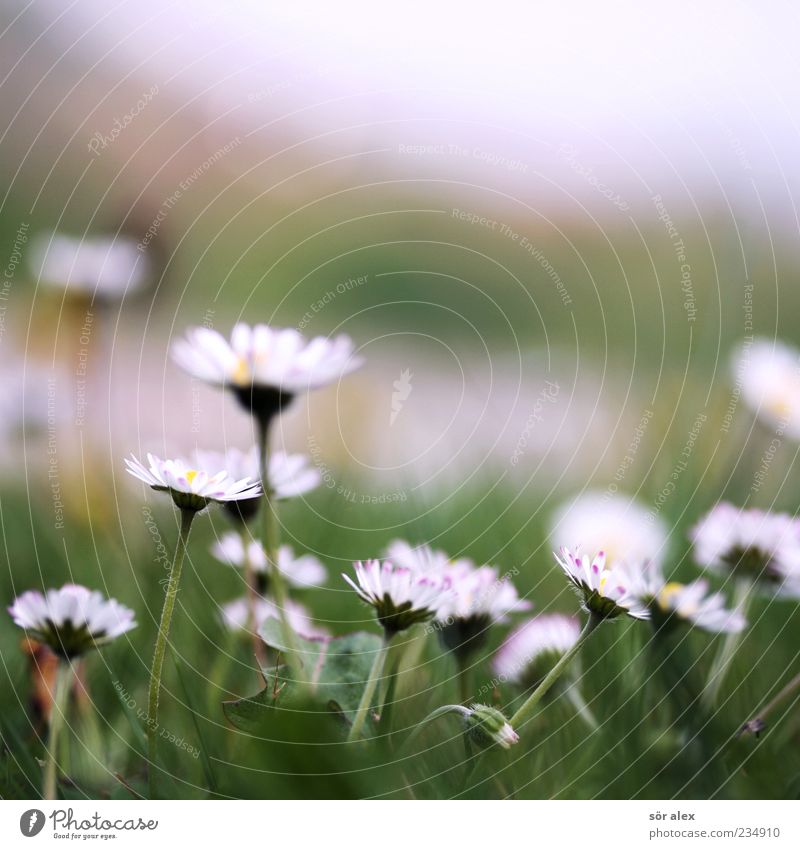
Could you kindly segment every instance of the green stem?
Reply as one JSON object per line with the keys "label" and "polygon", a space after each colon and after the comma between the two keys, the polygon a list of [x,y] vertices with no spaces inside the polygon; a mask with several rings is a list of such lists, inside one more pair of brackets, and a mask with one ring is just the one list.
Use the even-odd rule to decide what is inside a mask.
{"label": "green stem", "polygon": [[783,701],[800,687],[800,674],[796,674],[778,693],[754,717],[746,722],[741,728],[739,733],[753,733],[757,735],[765,728],[767,716]]}
{"label": "green stem", "polygon": [[72,668],[69,661],[61,660],[57,666],[53,700],[51,707],[47,751],[47,760],[44,773],[43,790],[43,798],[47,800],[57,800],[57,749],[60,732],[64,724],[67,707],[72,676]]}
{"label": "green stem", "polygon": [[155,647],[150,679],[147,723],[149,764],[148,769],[150,798],[154,798],[154,786],[157,752],[159,699],[163,666],[168,642],[169,631],[174,610],[187,543],[195,511],[182,508],[180,531],[173,562],[168,579]]}
{"label": "green stem", "polygon": [[[403,745],[403,749],[411,746],[416,740],[426,726],[438,718],[449,713],[457,713],[464,718],[470,716],[470,710],[462,705],[449,704],[439,707],[433,711],[417,724],[412,732]],[[465,736],[465,744],[468,757],[471,756],[468,737]]]}
{"label": "green stem", "polygon": [[[710,709],[716,706],[722,685],[732,663],[744,632],[740,631],[735,633],[728,633],[712,665],[708,679],[702,693],[701,700],[704,707]],[[733,609],[746,617],[754,588],[753,583],[746,579],[740,579],[736,585]]]}
{"label": "green stem", "polygon": [[268,475],[270,451],[269,446],[269,422],[258,417],[257,422],[260,473],[263,492],[262,519],[262,543],[267,560],[270,589],[277,607],[282,638],[286,649],[286,661],[292,680],[299,681],[298,650],[294,632],[289,623],[287,606],[288,600],[288,593],[284,579],[278,567],[279,528]]}
{"label": "green stem", "polygon": [[471,671],[467,663],[467,658],[457,654],[456,658],[459,693],[459,697],[462,704],[466,705],[473,700],[471,681]]}
{"label": "green stem", "polygon": [[571,682],[567,687],[564,693],[567,699],[573,707],[576,713],[585,723],[591,732],[597,731],[599,726],[597,721],[593,713],[584,699],[580,690],[577,682]]}
{"label": "green stem", "polygon": [[576,642],[570,650],[563,655],[541,683],[508,721],[516,731],[533,716],[536,707],[540,701],[566,669],[571,661],[594,630],[603,620],[591,613]]}
{"label": "green stem", "polygon": [[392,638],[384,635],[382,643],[375,657],[352,725],[348,737],[349,741],[358,740],[370,709],[377,685],[382,675]]}
{"label": "green stem", "polygon": [[240,533],[243,549],[243,559],[246,587],[247,608],[246,627],[252,639],[253,651],[260,668],[264,669],[266,665],[265,645],[259,636],[256,629],[257,617],[257,603],[259,595],[257,587],[255,570],[250,553],[250,536],[246,525],[242,524]]}

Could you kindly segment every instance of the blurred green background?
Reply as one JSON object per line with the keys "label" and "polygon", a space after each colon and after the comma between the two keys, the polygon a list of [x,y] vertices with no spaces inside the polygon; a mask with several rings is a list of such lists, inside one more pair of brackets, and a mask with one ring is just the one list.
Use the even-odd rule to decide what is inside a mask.
{"label": "blurred green background", "polygon": [[[717,500],[797,512],[797,446],[784,438],[762,488],[752,494],[749,483],[772,436],[734,394],[731,351],[752,334],[800,344],[794,140],[797,98],[776,43],[792,44],[793,16],[736,9],[723,23],[701,11],[682,41],[681,69],[659,70],[651,57],[679,42],[672,24],[660,19],[599,20],[592,10],[562,51],[564,20],[553,10],[537,25],[551,36],[539,57],[516,49],[530,12],[514,6],[520,27],[433,15],[423,27],[409,10],[377,47],[369,11],[350,7],[312,27],[300,11],[244,6],[227,14],[188,0],[165,9],[147,2],[98,13],[98,3],[81,1],[61,16],[54,4],[2,4],[2,157],[0,345],[3,355],[0,599],[73,580],[97,587],[135,609],[140,627],[84,664],[89,702],[80,707],[65,752],[75,798],[144,793],[141,724],[117,690],[143,706],[163,578],[144,504],[171,552],[178,526],[169,504],[123,480],[122,459],[133,450],[172,454],[249,442],[249,423],[231,401],[188,380],[167,358],[169,342],[189,325],[207,323],[226,334],[237,319],[298,327],[307,335],[349,333],[368,361],[363,372],[298,404],[279,429],[278,442],[314,454],[333,482],[281,511],[284,537],[329,565],[329,584],[301,598],[333,634],[375,626],[338,575],[399,536],[520,571],[514,582],[537,610],[575,611],[575,602],[549,552],[548,521],[564,498],[613,485],[653,508],[699,414],[707,416],[685,472],[659,512],[669,529],[666,568],[685,580],[698,575],[685,534]],[[393,739],[371,751],[346,746],[336,720],[310,704],[307,712],[281,711],[255,736],[228,725],[220,704],[260,689],[246,643],[221,626],[219,606],[242,592],[241,578],[207,553],[226,523],[213,509],[194,529],[162,698],[163,725],[193,748],[162,745],[164,795],[265,798],[362,797],[797,797],[800,787],[799,722],[792,698],[775,713],[763,739],[733,739],[737,728],[798,671],[800,624],[794,603],[758,601],[714,719],[701,724],[682,698],[708,672],[717,641],[694,631],[669,648],[653,646],[648,626],[622,622],[601,630],[582,658],[581,689],[602,727],[591,735],[562,700],[549,704],[519,747],[487,758],[490,778],[470,777],[457,727],[428,732],[424,758],[401,752],[403,732],[437,705],[456,698],[455,671],[434,641],[413,637],[420,665],[400,678]],[[42,725],[31,706],[32,666],[10,617],[0,617],[0,796],[37,796]],[[52,232],[143,243],[144,284],[113,295],[42,280],[33,246]],[[392,382],[408,367],[415,387],[395,427],[388,424]],[[546,380],[559,383],[558,400],[533,427],[529,420]],[[644,410],[654,414],[622,479],[616,478]],[[627,39],[613,68],[595,33]],[[55,509],[48,447],[54,446],[64,516]],[[425,40],[442,30],[438,50],[401,40],[411,30]],[[472,674],[477,687],[491,679],[488,650]],[[503,685],[491,697],[506,706],[519,694]],[[519,464],[509,459],[524,434],[528,442]],[[473,57],[486,47],[485,80]],[[143,108],[136,104],[155,85],[159,91]],[[372,502],[402,492],[395,504]]]}

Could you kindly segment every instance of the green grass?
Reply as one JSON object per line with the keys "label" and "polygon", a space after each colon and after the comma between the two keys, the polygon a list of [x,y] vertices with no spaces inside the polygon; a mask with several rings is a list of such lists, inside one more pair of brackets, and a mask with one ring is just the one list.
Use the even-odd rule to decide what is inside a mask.
{"label": "green grass", "polygon": [[[800,616],[793,602],[759,600],[714,716],[700,717],[691,699],[708,672],[718,641],[701,632],[681,632],[675,642],[654,641],[649,624],[627,621],[601,627],[581,656],[581,689],[601,727],[591,734],[564,699],[550,698],[511,751],[487,753],[472,771],[456,720],[447,717],[428,729],[412,751],[401,747],[411,728],[435,707],[458,700],[454,666],[433,637],[409,633],[404,649],[411,658],[399,676],[389,728],[374,745],[347,745],[341,721],[319,704],[296,702],[273,711],[252,735],[233,729],[222,714],[222,701],[255,694],[262,687],[247,644],[221,626],[217,606],[242,592],[239,575],[210,558],[209,544],[226,527],[223,514],[213,511],[195,523],[166,664],[161,723],[178,742],[160,744],[159,794],[181,798],[453,797],[586,798],[672,797],[795,798],[800,788],[800,724],[792,699],[773,714],[768,731],[760,740],[733,737],[741,724],[796,671]],[[86,659],[83,668],[92,702],[74,711],[67,746],[65,797],[123,797],[146,792],[142,722],[148,676],[164,574],[139,503],[126,492],[119,522],[84,524],[77,513],[68,516],[63,544],[40,517],[47,514],[42,504],[29,511],[26,491],[9,489],[1,500],[4,543],[0,595],[5,602],[28,587],[60,585],[67,576],[111,594],[136,609],[139,628]],[[543,529],[552,506],[530,488],[476,487],[455,496],[429,492],[430,512],[419,503],[361,506],[323,489],[281,511],[287,534],[323,555],[331,573],[327,588],[297,594],[331,631],[376,630],[367,611],[339,577],[351,560],[376,554],[398,534],[415,541],[435,537],[441,548],[519,569],[515,584],[543,610],[575,611],[576,601],[550,556]],[[1,796],[36,797],[40,787],[41,728],[27,710],[30,685],[27,663],[18,647],[22,635],[7,616],[0,617]],[[675,528],[671,556],[685,578],[695,575],[684,531],[714,499],[710,490],[697,487],[699,472],[686,475],[663,515]],[[148,501],[165,544],[171,550],[177,534],[176,516],[166,500],[154,494]],[[475,691],[492,680],[487,658],[504,634],[500,628],[471,672]],[[504,708],[518,703],[520,694],[506,684],[482,697]],[[654,497],[664,474],[656,468],[639,493],[645,502]],[[783,501],[798,487],[789,481]]]}

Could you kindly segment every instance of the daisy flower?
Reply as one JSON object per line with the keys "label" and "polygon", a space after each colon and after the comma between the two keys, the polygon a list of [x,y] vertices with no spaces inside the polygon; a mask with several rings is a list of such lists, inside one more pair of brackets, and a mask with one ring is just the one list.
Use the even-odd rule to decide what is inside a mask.
{"label": "daisy flower", "polygon": [[224,470],[211,474],[207,471],[194,469],[181,459],[171,459],[163,460],[152,454],[147,454],[148,466],[146,466],[133,455],[125,461],[129,473],[157,491],[165,491],[170,493],[178,508],[193,511],[203,510],[211,501],[223,503],[255,498],[261,494],[261,488],[257,480],[247,477],[238,480],[232,477]]}
{"label": "daisy flower", "polygon": [[[300,453],[294,454],[279,451],[271,454],[268,467],[268,485],[273,498],[282,500],[304,494],[316,488],[321,483],[321,473],[311,463],[309,456]],[[260,475],[258,450],[255,444],[249,451],[243,451],[237,448],[229,448],[224,452],[196,451],[197,466],[204,469],[223,468],[235,479],[250,478],[257,481]]]}
{"label": "daisy flower", "polygon": [[734,354],[732,365],[735,382],[740,388],[742,398],[749,407],[772,428],[778,428],[796,439],[800,438],[800,351],[781,342],[764,338],[757,338]]}
{"label": "daisy flower", "polygon": [[[289,454],[281,450],[270,455],[267,475],[270,494],[273,499],[283,500],[304,494],[316,488],[321,481],[321,474],[317,469],[311,466],[309,458],[302,454]],[[251,478],[258,481],[260,477],[260,464],[258,447],[254,445],[248,452],[234,447],[222,452],[198,450],[195,454],[197,468],[208,469],[225,469],[233,479]],[[261,496],[252,499],[235,501],[224,505],[226,510],[234,521],[247,523],[257,514]]]}
{"label": "daisy flower", "polygon": [[72,294],[77,293],[108,298],[120,298],[141,288],[145,283],[149,274],[148,263],[133,240],[123,237],[88,237],[80,238],[54,233],[37,236],[32,245],[32,268],[41,281],[48,285],[65,289]]}
{"label": "daisy flower", "polygon": [[610,563],[639,563],[643,562],[660,563],[666,551],[668,535],[667,529],[662,520],[636,501],[619,494],[609,497],[606,493],[588,492],[577,497],[559,508],[553,517],[549,537],[554,549],[578,545],[586,551],[604,551]]}
{"label": "daisy flower", "polygon": [[662,587],[655,599],[660,611],[666,614],[672,614],[694,626],[712,633],[738,633],[747,626],[747,620],[740,612],[725,608],[725,597],[720,593],[708,593],[709,586],[707,581],[700,579],[687,584],[669,582]]}
{"label": "daisy flower", "polygon": [[527,621],[512,631],[505,640],[493,659],[492,668],[501,681],[531,685],[541,680],[558,659],[572,649],[580,636],[580,625],[575,618],[558,613],[540,615]]}
{"label": "daisy flower", "polygon": [[[309,612],[303,605],[290,600],[287,605],[287,618],[290,625],[296,633],[308,638],[317,638],[329,636],[327,632],[315,624]],[[242,631],[247,630],[250,613],[249,604],[247,597],[243,597],[225,604],[221,609],[222,620],[231,631]],[[261,597],[256,600],[254,608],[254,623],[256,633],[266,621],[272,619],[280,621],[279,611],[273,600]]]}
{"label": "daisy flower", "polygon": [[177,340],[172,347],[173,358],[177,364],[194,377],[214,385],[231,388],[244,407],[258,416],[268,419],[296,394],[334,382],[344,375],[355,370],[363,363],[355,354],[352,340],[344,334],[331,340],[320,336],[308,341],[297,330],[275,328],[262,324],[251,326],[240,322],[233,329],[230,342],[215,330],[203,327],[190,328],[184,339]]}
{"label": "daisy flower", "polygon": [[431,620],[438,615],[439,610],[450,601],[452,594],[449,580],[425,576],[403,567],[395,566],[388,561],[369,560],[355,563],[356,582],[346,575],[342,576],[363,600],[375,609],[377,617],[387,636],[393,635],[409,628],[414,624]]}
{"label": "daisy flower", "polygon": [[58,655],[67,659],[79,656],[89,649],[107,644],[117,637],[135,627],[134,612],[112,599],[107,599],[100,593],[79,585],[67,584],[61,588],[48,590],[45,594],[35,590],[28,591],[19,596],[8,609],[15,623],[37,640],[44,643]]}
{"label": "daisy flower", "polygon": [[374,608],[379,622],[385,631],[381,649],[377,651],[348,736],[349,741],[357,740],[361,734],[375,694],[378,681],[382,675],[391,642],[396,635],[416,624],[434,619],[442,605],[449,601],[451,592],[449,580],[430,577],[404,567],[396,566],[388,561],[369,560],[354,563],[357,584],[348,575],[342,575],[361,599]]}
{"label": "daisy flower", "polygon": [[462,559],[456,563],[441,570],[440,577],[450,582],[453,592],[440,608],[436,616],[436,623],[441,641],[447,649],[458,655],[467,656],[476,649],[487,638],[490,625],[507,621],[509,614],[529,610],[532,606],[530,602],[519,598],[516,589],[507,576],[500,576],[498,568],[489,566],[475,567],[470,560]]}
{"label": "daisy flower", "polygon": [[[318,586],[324,583],[327,578],[326,569],[318,559],[311,554],[296,556],[291,546],[283,545],[278,548],[277,567],[289,584],[303,588]],[[214,557],[223,563],[238,567],[245,567],[245,549],[242,537],[239,533],[231,531],[225,534],[213,544],[211,550]],[[268,565],[266,555],[260,540],[250,539],[247,549],[249,562],[254,571],[260,574],[268,574]]]}
{"label": "daisy flower", "polygon": [[468,558],[450,559],[449,555],[426,544],[412,546],[403,540],[395,540],[388,547],[386,553],[390,562],[414,572],[448,582],[453,592],[437,613],[434,625],[445,648],[463,658],[479,647],[479,643],[485,639],[490,625],[507,621],[509,614],[531,609],[531,602],[519,599],[516,589],[507,575],[500,575],[499,568],[487,565],[478,567]]}
{"label": "daisy flower", "polygon": [[399,567],[422,573],[439,573],[451,565],[452,561],[448,554],[441,550],[434,549],[426,543],[414,546],[403,540],[393,540],[386,549],[386,556],[389,561]]}
{"label": "daisy flower", "polygon": [[783,595],[800,597],[800,520],[787,514],[777,514],[755,509],[740,509],[724,501],[711,509],[690,532],[696,563],[725,576],[741,577],[762,587],[769,587]]}
{"label": "daisy flower", "polygon": [[622,567],[616,565],[606,566],[606,554],[601,551],[592,560],[586,555],[580,555],[577,550],[573,553],[567,547],[562,547],[559,554],[554,556],[580,596],[585,610],[599,620],[611,619],[626,615],[639,619],[648,619],[651,613],[634,591],[634,582]]}

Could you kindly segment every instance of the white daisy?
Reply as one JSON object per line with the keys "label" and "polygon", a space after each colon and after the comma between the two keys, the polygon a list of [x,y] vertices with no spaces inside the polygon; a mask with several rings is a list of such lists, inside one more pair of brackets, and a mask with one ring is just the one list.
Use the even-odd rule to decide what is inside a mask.
{"label": "white daisy", "polygon": [[740,576],[759,583],[762,587],[767,586],[786,596],[800,597],[800,520],[787,514],[777,514],[755,509],[741,509],[723,501],[711,509],[690,532],[696,563],[726,576]]}
{"label": "white daisy", "polygon": [[606,566],[606,554],[601,551],[592,560],[586,555],[580,555],[576,550],[574,554],[567,547],[561,547],[559,555],[554,555],[556,560],[572,583],[580,596],[585,610],[599,619],[611,619],[625,614],[638,619],[647,619],[651,616],[649,610],[634,591],[636,584],[622,567],[616,565]]}
{"label": "white daisy", "polygon": [[580,626],[575,618],[558,613],[539,615],[525,622],[510,633],[494,657],[492,663],[493,670],[501,680],[516,683],[525,683],[541,680],[558,659],[572,648],[579,638]]}
{"label": "white daisy", "polygon": [[422,573],[438,573],[450,566],[452,562],[448,554],[441,550],[434,549],[426,543],[414,546],[403,540],[395,540],[387,546],[386,553],[387,559],[397,566]]}
{"label": "white daisy", "polygon": [[407,568],[396,566],[387,561],[370,560],[354,564],[357,583],[346,575],[342,576],[365,602],[375,609],[378,619],[388,636],[403,631],[417,623],[431,620],[436,617],[441,607],[450,601],[452,592],[449,579],[439,579],[420,574]]}
{"label": "white daisy", "polygon": [[258,497],[261,493],[260,483],[250,478],[235,480],[224,470],[211,474],[207,471],[194,469],[185,461],[178,459],[163,460],[152,454],[147,454],[148,463],[147,467],[133,455],[125,461],[128,472],[156,490],[169,492],[178,508],[197,511],[201,510],[213,501],[222,503]]}
{"label": "white daisy", "polygon": [[687,584],[671,582],[664,584],[654,599],[662,613],[674,615],[703,630],[713,633],[738,633],[747,626],[747,620],[740,612],[726,609],[724,596],[720,593],[708,593],[709,586],[707,581],[700,579]]}
{"label": "white daisy", "polygon": [[[288,622],[293,631],[305,637],[311,638],[328,637],[328,632],[316,625],[307,609],[302,605],[293,601],[288,601],[286,610]],[[248,598],[242,597],[226,604],[221,609],[221,615],[226,626],[233,631],[246,630],[249,617]],[[273,601],[259,596],[255,601],[255,631],[258,632],[263,624],[270,619],[279,620],[279,610]]]}
{"label": "white daisy", "polygon": [[[278,569],[290,584],[304,588],[318,586],[326,582],[327,576],[326,569],[317,558],[309,554],[296,556],[291,546],[283,545],[278,548]],[[244,567],[245,553],[244,545],[241,535],[236,532],[228,532],[215,542],[211,549],[213,556],[225,564],[240,567]],[[250,565],[256,573],[268,573],[266,554],[260,541],[251,539],[248,545],[248,554]]]}
{"label": "white daisy", "polygon": [[133,612],[113,599],[107,599],[100,593],[79,585],[67,584],[61,588],[48,590],[45,594],[34,590],[28,591],[19,596],[8,609],[15,623],[26,631],[37,640],[46,644],[56,653],[63,657],[71,658],[81,654],[91,648],[103,645],[136,626]]}
{"label": "white daisy", "polygon": [[453,590],[452,599],[441,607],[437,616],[438,621],[464,620],[479,619],[488,623],[499,623],[507,621],[509,614],[529,610],[532,606],[530,602],[519,598],[516,588],[507,576],[501,576],[497,567],[487,566],[476,567],[471,561],[463,558],[440,571],[440,576],[449,579]]}
{"label": "white daisy", "polygon": [[779,341],[765,338],[757,338],[734,354],[732,366],[736,383],[740,388],[742,399],[773,428],[779,428],[794,438],[800,438],[800,351]]}
{"label": "white daisy", "polygon": [[193,376],[211,384],[228,387],[235,391],[241,403],[255,414],[270,417],[296,394],[331,383],[362,365],[362,360],[354,354],[354,345],[348,336],[342,335],[333,339],[317,337],[308,342],[297,330],[275,328],[262,324],[252,326],[240,322],[233,329],[230,342],[215,330],[203,327],[190,328],[185,337],[174,342],[172,352],[175,362]]}
{"label": "white daisy", "polygon": [[474,650],[488,635],[488,629],[492,624],[506,622],[509,614],[530,609],[532,603],[519,599],[516,589],[508,575],[500,575],[499,568],[487,565],[478,567],[468,558],[451,559],[444,551],[434,549],[426,544],[412,546],[403,540],[395,540],[387,547],[387,556],[390,562],[415,572],[448,582],[453,591],[448,602],[441,606],[436,616],[436,628],[443,643],[448,650],[465,655]]}
{"label": "white daisy", "polygon": [[453,590],[452,597],[442,605],[437,614],[435,626],[439,632],[439,637],[445,648],[464,659],[481,647],[488,637],[490,626],[507,621],[509,614],[531,609],[531,603],[518,597],[517,590],[508,576],[500,576],[498,568],[488,566],[475,567],[470,560],[461,559],[456,563],[441,570],[438,574],[441,579],[448,580]]}
{"label": "white daisy", "polygon": [[[268,472],[268,481],[272,497],[279,500],[286,499],[304,494],[316,488],[321,483],[321,475],[318,469],[312,466],[309,456],[302,454],[291,454],[281,451],[270,454]],[[234,447],[223,452],[205,451],[196,451],[197,467],[205,469],[225,469],[234,479],[250,478],[257,481],[260,476],[258,446],[254,446],[246,452]]]}
{"label": "white daisy", "polygon": [[552,520],[549,538],[554,548],[569,547],[579,547],[588,551],[604,551],[610,563],[661,563],[666,553],[668,534],[666,526],[658,516],[650,512],[641,504],[620,494],[608,497],[606,493],[588,492],[575,498],[557,510]]}
{"label": "white daisy", "polygon": [[141,288],[147,280],[149,269],[145,256],[138,250],[135,241],[125,237],[91,237],[77,238],[61,234],[47,234],[36,237],[32,245],[32,269],[43,283],[65,289],[71,293],[112,298],[120,298]]}

